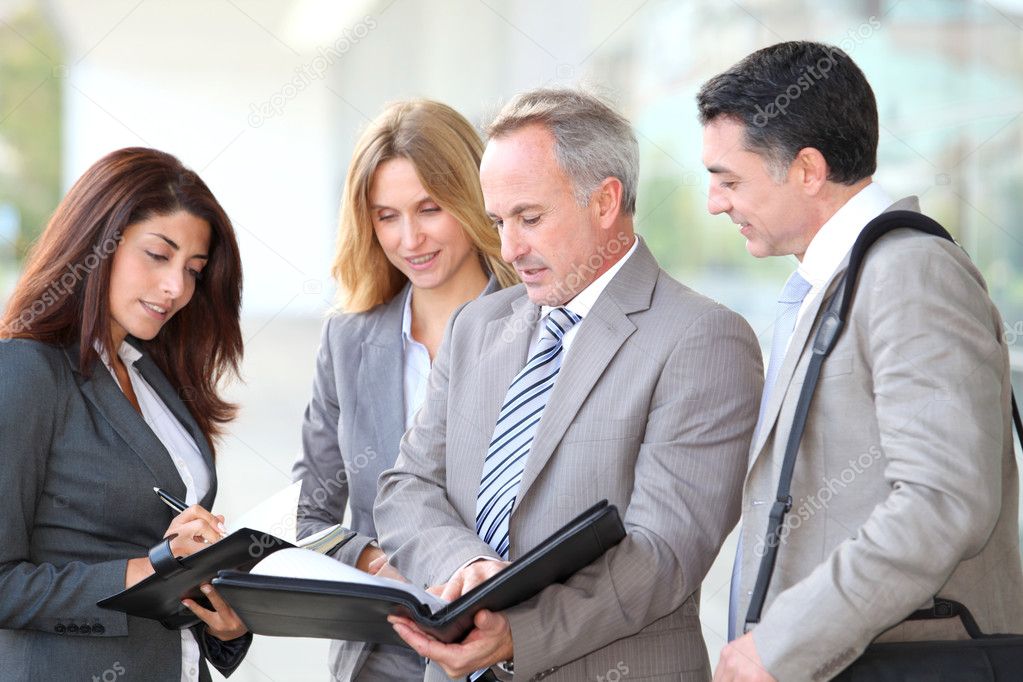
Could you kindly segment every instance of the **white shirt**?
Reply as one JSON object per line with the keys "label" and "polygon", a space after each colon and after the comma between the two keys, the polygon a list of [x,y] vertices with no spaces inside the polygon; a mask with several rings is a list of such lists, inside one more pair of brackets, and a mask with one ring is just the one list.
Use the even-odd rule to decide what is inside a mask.
{"label": "white shirt", "polygon": [[412,289],[410,286],[404,302],[402,325],[402,336],[404,352],[403,378],[404,392],[404,418],[406,431],[411,427],[416,413],[425,399],[431,365],[429,352],[426,346],[414,339],[411,335],[411,305]]}
{"label": "white shirt", "polygon": [[823,289],[851,249],[864,227],[894,203],[887,193],[877,183],[871,183],[848,200],[820,229],[811,241],[798,268],[800,275],[812,285],[800,308],[796,322],[797,326],[812,302],[823,293]]}
{"label": "white shirt", "polygon": [[[638,235],[630,248],[620,260],[563,306],[570,311],[585,319],[601,294],[613,278],[638,248],[639,239]],[[567,331],[562,338],[563,353],[562,364],[567,356],[570,346],[582,323],[582,321]],[[532,357],[536,350],[543,328],[543,324],[537,324],[532,339],[527,357]],[[555,308],[550,306],[541,306],[541,311],[540,319],[542,320]]]}
{"label": "white shirt", "polygon": [[[133,364],[142,357],[140,352],[124,340],[118,350],[118,355],[126,368],[144,420],[167,450],[186,487],[186,504],[195,504],[207,494],[211,484],[211,473],[195,441]],[[181,630],[181,682],[197,682],[199,677],[200,647],[191,630]],[[116,382],[117,378],[104,349],[98,346],[101,358]]]}

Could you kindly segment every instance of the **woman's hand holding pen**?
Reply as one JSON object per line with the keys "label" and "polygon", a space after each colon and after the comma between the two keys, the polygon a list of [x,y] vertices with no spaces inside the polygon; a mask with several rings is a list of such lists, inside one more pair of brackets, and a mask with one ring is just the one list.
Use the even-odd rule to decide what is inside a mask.
{"label": "woman's hand holding pen", "polygon": [[[197,504],[188,507],[174,518],[164,534],[164,538],[175,535],[170,542],[174,556],[179,557],[188,556],[221,539],[226,531],[223,516],[212,514]],[[152,575],[155,571],[147,556],[128,560],[125,579],[125,588],[129,587]]]}
{"label": "woman's hand holding pen", "polygon": [[199,505],[191,505],[173,519],[164,535],[165,538],[176,535],[171,541],[171,547],[176,557],[188,556],[221,539],[226,532],[223,515],[214,515]]}
{"label": "woman's hand holding pen", "polygon": [[[186,509],[173,519],[164,536],[166,538],[176,534],[171,540],[171,548],[176,556],[181,557],[190,555],[221,539],[226,532],[223,515],[214,515],[199,505],[192,505]],[[247,628],[238,616],[209,583],[204,583],[200,588],[212,606],[213,610],[206,609],[191,599],[184,599],[181,603],[205,623],[207,632],[218,639],[225,641],[239,637],[247,632]]]}

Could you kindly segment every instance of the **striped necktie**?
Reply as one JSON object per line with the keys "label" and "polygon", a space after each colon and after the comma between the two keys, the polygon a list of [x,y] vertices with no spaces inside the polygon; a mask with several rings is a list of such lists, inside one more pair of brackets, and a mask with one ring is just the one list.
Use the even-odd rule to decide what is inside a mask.
{"label": "striped necktie", "polygon": [[[770,357],[767,370],[758,419],[753,438],[755,443],[762,425],[766,407],[785,356],[801,305],[812,286],[795,270],[787,281],[778,299],[777,316],[775,320]],[[740,533],[731,580],[728,625],[728,639],[731,641],[742,634],[741,629],[744,624],[739,621],[741,616],[738,612],[740,597],[740,578],[743,550],[743,545]]]}
{"label": "striped necktie", "polygon": [[542,331],[534,353],[525,366],[515,377],[508,388],[485,459],[477,501],[476,528],[478,535],[505,560],[509,555],[509,521],[533,439],[555,383],[563,358],[563,336],[583,318],[563,307],[552,309],[544,319]]}

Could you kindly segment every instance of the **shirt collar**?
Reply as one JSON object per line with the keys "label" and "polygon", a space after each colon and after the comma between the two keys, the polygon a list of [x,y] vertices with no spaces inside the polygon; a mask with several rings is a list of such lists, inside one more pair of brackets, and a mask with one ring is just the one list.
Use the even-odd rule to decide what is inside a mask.
{"label": "shirt collar", "polygon": [[[562,306],[584,319],[592,308],[603,291],[629,258],[636,252],[640,239],[637,234],[632,245],[625,255],[609,269],[580,292],[571,300]],[[555,307],[546,305],[541,307],[541,320]]]}
{"label": "shirt collar", "polygon": [[[127,367],[133,366],[142,356],[141,352],[124,339],[118,349],[117,355]],[[93,346],[108,369],[111,368],[110,359],[102,343],[98,339],[94,342]]]}
{"label": "shirt collar", "polygon": [[[408,349],[409,344],[420,344],[411,335],[411,309],[412,287],[409,285],[403,305],[401,332],[404,349]],[[488,279],[488,283],[477,297],[480,298],[487,294],[490,283]]]}
{"label": "shirt collar", "polygon": [[411,336],[411,303],[412,287],[410,286],[406,294],[403,307],[401,331],[403,343],[403,347],[407,349],[410,343],[417,343]]}
{"label": "shirt collar", "polygon": [[876,183],[870,183],[847,201],[820,229],[811,241],[798,268],[800,275],[816,288],[822,286],[831,278],[850,250],[864,227],[871,221],[891,206],[893,202],[887,193]]}

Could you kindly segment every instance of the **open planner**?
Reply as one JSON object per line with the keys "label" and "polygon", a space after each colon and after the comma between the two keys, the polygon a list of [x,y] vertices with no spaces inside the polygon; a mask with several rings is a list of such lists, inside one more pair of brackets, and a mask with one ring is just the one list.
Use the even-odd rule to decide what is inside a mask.
{"label": "open planner", "polygon": [[625,530],[616,508],[605,500],[592,507],[499,573],[448,604],[415,585],[373,576],[324,556],[298,548],[281,548],[248,571],[222,570],[212,583],[254,633],[275,636],[309,637],[403,644],[386,619],[393,613],[414,619],[424,631],[445,642],[459,641],[472,629],[474,615],[481,609],[500,611],[528,600],[553,583],[563,582],[596,560],[625,537]]}
{"label": "open planner", "polygon": [[[247,571],[269,556],[283,549],[307,548],[299,550],[335,563],[332,559],[323,556],[353,536],[355,532],[338,525],[329,527],[296,543],[289,542],[272,533],[254,529],[246,525],[238,528],[217,542],[187,557],[178,559],[182,569],[166,576],[154,574],[127,589],[97,602],[97,606],[124,612],[130,615],[157,620],[169,629],[184,629],[201,621],[180,603],[185,597],[208,609],[213,607],[199,589],[201,584],[208,582],[223,570]],[[265,523],[267,517],[278,517],[279,509],[273,509],[275,500],[271,499],[251,510],[238,520],[239,524],[273,526]],[[274,497],[295,497],[297,493],[293,486]]]}

